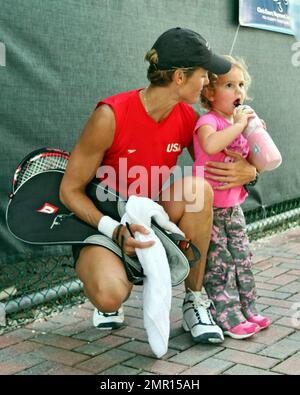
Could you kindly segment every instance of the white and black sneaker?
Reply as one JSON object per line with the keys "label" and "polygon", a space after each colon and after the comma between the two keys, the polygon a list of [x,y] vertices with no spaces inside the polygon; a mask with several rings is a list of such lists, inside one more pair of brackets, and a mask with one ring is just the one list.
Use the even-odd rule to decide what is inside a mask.
{"label": "white and black sneaker", "polygon": [[96,328],[104,330],[110,330],[120,328],[124,323],[124,314],[122,306],[118,311],[109,313],[104,313],[96,309],[94,310],[93,319],[93,324]]}
{"label": "white and black sneaker", "polygon": [[182,307],[183,311],[183,327],[185,331],[190,331],[193,339],[195,342],[204,343],[222,343],[224,340],[222,329],[218,326],[217,326],[212,317],[209,309],[212,302],[210,299],[204,300],[202,297],[201,292],[196,292],[192,291],[186,294]]}

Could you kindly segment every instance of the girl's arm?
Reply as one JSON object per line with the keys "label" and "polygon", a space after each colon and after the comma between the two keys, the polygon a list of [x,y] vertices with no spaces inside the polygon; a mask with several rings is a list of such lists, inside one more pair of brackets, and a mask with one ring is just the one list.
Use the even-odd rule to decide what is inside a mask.
{"label": "girl's arm", "polygon": [[208,125],[204,125],[198,129],[196,133],[197,133],[200,145],[207,154],[212,155],[218,153],[222,151],[235,140],[235,139],[244,129],[242,124],[237,123],[221,131],[217,132],[212,126]]}
{"label": "girl's arm", "polygon": [[216,132],[215,128],[210,125],[204,125],[199,128],[196,133],[197,133],[200,145],[205,152],[210,155],[218,153],[222,151],[235,140],[236,137],[244,130],[247,125],[249,117],[253,117],[253,110],[246,109],[242,109],[234,112],[234,124],[221,131]]}

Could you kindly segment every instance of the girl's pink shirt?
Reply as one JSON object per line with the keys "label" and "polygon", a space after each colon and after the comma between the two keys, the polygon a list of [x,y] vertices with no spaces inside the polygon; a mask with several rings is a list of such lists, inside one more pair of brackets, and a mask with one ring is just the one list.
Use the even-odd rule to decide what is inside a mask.
{"label": "girl's pink shirt", "polygon": [[[222,151],[216,154],[210,155],[205,152],[200,145],[197,133],[196,132],[201,126],[208,125],[212,126],[217,132],[226,128],[232,126],[224,117],[213,111],[210,111],[199,118],[195,127],[193,139],[194,145],[195,161],[193,165],[193,175],[199,175],[203,174],[203,168],[208,161],[223,162],[231,162],[235,160],[228,156]],[[226,190],[214,190],[214,207],[224,208],[231,207],[242,204],[248,195],[248,194],[243,185]],[[232,151],[240,153],[245,158],[249,155],[249,146],[247,141],[241,133],[227,148]],[[206,178],[206,174],[204,171],[204,178],[210,183],[212,187],[223,184]]]}

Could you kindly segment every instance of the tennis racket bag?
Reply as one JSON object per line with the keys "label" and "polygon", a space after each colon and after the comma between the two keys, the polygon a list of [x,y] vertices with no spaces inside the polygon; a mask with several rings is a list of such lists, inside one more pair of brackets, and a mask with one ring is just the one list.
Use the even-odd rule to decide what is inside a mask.
{"label": "tennis racket bag", "polygon": [[[64,244],[79,244],[84,245],[97,244],[109,249],[118,255],[123,261],[129,278],[136,283],[141,283],[143,276],[143,270],[137,258],[127,257],[117,244],[77,217],[62,204],[59,198],[59,188],[69,157],[69,152],[50,148],[42,148],[27,155],[18,166],[13,179],[13,186],[6,212],[6,220],[9,231],[17,238],[24,242],[37,245]],[[200,254],[198,250],[191,242],[186,240],[181,235],[168,233],[154,222],[152,228],[163,244],[167,254],[171,273],[172,286],[180,284],[188,275],[190,266],[200,258]],[[94,179],[88,184],[86,192],[99,210],[117,220],[121,218],[125,211],[126,201],[114,191],[100,184],[98,180]],[[192,260],[188,261],[183,251],[190,247],[194,256]],[[105,201],[100,201],[98,196],[106,196]]]}

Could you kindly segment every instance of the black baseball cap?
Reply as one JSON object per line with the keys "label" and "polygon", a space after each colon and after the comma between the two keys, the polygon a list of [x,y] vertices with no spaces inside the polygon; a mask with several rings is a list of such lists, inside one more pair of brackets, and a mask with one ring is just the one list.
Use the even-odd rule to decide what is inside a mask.
{"label": "black baseball cap", "polygon": [[210,45],[205,38],[196,32],[185,28],[176,27],[165,31],[156,41],[153,46],[158,55],[158,63],[155,65],[158,70],[168,70],[176,68],[201,67],[215,74],[225,74],[231,69],[231,63],[221,56],[215,55],[212,51]]}

